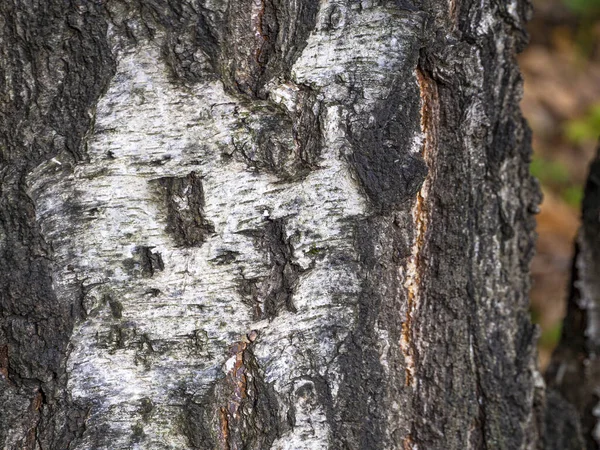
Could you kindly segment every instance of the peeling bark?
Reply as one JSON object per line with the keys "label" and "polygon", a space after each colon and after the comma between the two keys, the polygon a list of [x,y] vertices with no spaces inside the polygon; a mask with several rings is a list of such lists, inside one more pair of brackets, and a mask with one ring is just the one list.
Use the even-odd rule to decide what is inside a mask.
{"label": "peeling bark", "polygon": [[0,334],[0,441],[5,448],[87,449],[92,448],[413,449],[462,448],[529,449],[541,444],[544,397],[535,363],[535,330],[528,319],[527,298],[538,190],[528,171],[531,139],[518,107],[522,86],[514,55],[525,45],[524,23],[529,13],[528,2],[401,0],[390,1],[184,0],[114,0],[109,2],[8,0],[1,3],[2,143],[2,199],[0,205],[0,305],[3,319]]}

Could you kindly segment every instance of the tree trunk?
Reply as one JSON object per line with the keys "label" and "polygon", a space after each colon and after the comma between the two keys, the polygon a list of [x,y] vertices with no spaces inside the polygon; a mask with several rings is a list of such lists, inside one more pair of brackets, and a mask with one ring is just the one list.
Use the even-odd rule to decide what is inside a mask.
{"label": "tree trunk", "polygon": [[535,332],[528,315],[529,270],[539,192],[528,172],[530,137],[519,110],[522,84],[514,56],[527,41],[523,28],[530,6],[523,0],[344,0],[145,0],[3,0],[0,4],[1,123],[0,290],[2,325],[0,332],[0,442],[7,449],[480,449],[536,449],[542,432],[543,383],[536,367]]}
{"label": "tree trunk", "polygon": [[[599,405],[600,385],[600,224],[600,146],[598,155],[591,165],[583,202],[582,225],[577,238],[568,303],[567,316],[564,322],[561,341],[553,356],[551,364],[546,375],[549,388],[547,417],[548,429],[556,431],[547,447],[553,449],[597,449],[600,445]],[[550,445],[557,441],[559,445]]]}

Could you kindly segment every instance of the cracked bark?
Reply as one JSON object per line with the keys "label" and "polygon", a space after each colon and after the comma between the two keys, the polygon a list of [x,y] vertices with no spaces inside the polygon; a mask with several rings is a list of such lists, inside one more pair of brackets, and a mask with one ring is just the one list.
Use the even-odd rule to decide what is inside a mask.
{"label": "cracked bark", "polygon": [[528,172],[531,139],[518,107],[522,86],[514,55],[525,45],[524,21],[529,13],[528,2],[402,0],[388,1],[232,0],[68,1],[6,0],[0,3],[1,142],[0,265],[0,444],[9,449],[169,448],[336,449],[537,448],[542,442],[544,395],[535,363],[535,332],[527,313],[528,272],[539,192]]}

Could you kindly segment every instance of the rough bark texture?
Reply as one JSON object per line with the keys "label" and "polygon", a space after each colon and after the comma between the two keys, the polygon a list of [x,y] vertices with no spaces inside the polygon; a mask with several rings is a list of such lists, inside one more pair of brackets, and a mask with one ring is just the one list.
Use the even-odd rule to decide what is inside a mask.
{"label": "rough bark texture", "polygon": [[582,225],[577,239],[568,304],[567,316],[564,322],[561,343],[555,352],[546,376],[549,388],[560,403],[556,407],[547,409],[546,420],[548,429],[562,427],[566,430],[557,446],[549,439],[547,448],[556,449],[597,449],[600,445],[599,406],[600,394],[600,250],[600,152],[591,165],[583,202]]}
{"label": "rough bark texture", "polygon": [[150,0],[72,1],[3,0],[0,4],[1,135],[0,272],[0,443],[10,449],[170,448],[227,449],[525,449],[541,444],[543,384],[535,366],[535,332],[527,313],[528,272],[539,191],[528,173],[531,140],[518,108],[522,86],[514,55],[525,45],[524,23],[530,11],[527,1],[461,0]]}

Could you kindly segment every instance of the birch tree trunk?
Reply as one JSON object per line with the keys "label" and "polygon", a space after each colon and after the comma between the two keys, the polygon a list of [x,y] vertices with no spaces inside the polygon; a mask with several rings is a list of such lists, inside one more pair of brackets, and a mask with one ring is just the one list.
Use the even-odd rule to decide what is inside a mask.
{"label": "birch tree trunk", "polygon": [[533,251],[534,217],[540,195],[528,172],[531,137],[518,109],[522,86],[514,55],[526,44],[527,1],[463,0],[3,0],[0,4],[1,121],[0,286],[0,441],[6,449],[521,449],[541,446],[543,385],[535,363],[535,330],[528,319],[528,265]]}

